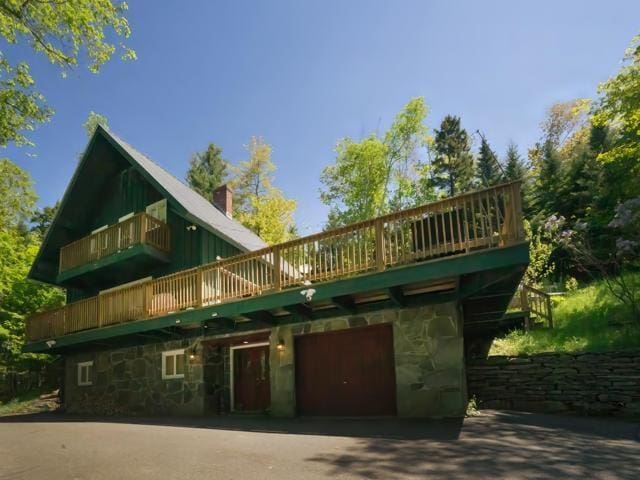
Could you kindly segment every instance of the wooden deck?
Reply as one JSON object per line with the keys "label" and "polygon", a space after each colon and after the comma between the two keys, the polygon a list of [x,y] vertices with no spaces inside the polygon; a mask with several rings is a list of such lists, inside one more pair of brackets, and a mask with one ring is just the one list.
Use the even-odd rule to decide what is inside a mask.
{"label": "wooden deck", "polygon": [[294,288],[316,284],[428,261],[447,256],[461,256],[477,251],[512,245],[524,241],[519,181],[485,189],[294,240],[119,289],[112,289],[91,298],[32,316],[26,323],[26,335],[29,342],[58,337],[83,330],[99,328],[133,321],[160,317],[174,312],[225,303]]}
{"label": "wooden deck", "polygon": [[146,213],[142,212],[105,229],[82,238],[61,248],[60,252],[59,273],[79,267],[140,244],[150,245],[163,252],[169,252],[170,246],[170,231],[168,225]]}

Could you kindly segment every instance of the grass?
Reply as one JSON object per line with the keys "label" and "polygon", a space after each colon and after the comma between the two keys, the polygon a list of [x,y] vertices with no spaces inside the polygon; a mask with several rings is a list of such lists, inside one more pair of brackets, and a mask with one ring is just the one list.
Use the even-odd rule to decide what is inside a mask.
{"label": "grass", "polygon": [[554,297],[554,330],[539,329],[528,332],[514,331],[504,337],[493,342],[490,355],[517,355],[550,352],[597,352],[619,350],[640,349],[640,329],[628,310],[615,299],[608,290],[604,282],[600,281],[577,290],[563,297]]}
{"label": "grass", "polygon": [[20,395],[4,402],[0,401],[0,416],[4,416],[22,414],[37,413],[54,410],[56,405],[54,394],[50,393],[43,395],[43,391],[35,390]]}

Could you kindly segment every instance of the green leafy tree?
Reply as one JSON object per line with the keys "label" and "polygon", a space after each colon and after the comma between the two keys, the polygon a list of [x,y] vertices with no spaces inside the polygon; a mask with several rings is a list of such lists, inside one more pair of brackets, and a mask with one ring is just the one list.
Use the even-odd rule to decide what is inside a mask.
{"label": "green leafy tree", "polygon": [[477,171],[478,183],[483,187],[489,187],[501,183],[504,179],[497,155],[495,153],[491,148],[486,138],[482,135],[480,148],[477,160]]}
{"label": "green leafy tree", "polygon": [[51,224],[59,208],[60,202],[58,201],[52,206],[46,206],[41,209],[37,209],[31,218],[31,232],[38,234],[42,238],[43,238]]}
{"label": "green leafy tree", "polygon": [[[109,0],[73,0],[57,1],[3,0],[0,4],[0,36],[9,44],[28,44],[34,51],[44,54],[48,60],[62,69],[63,73],[77,66],[82,58],[87,58],[89,70],[95,73],[120,48],[122,59],[135,59],[135,51],[123,46],[118,47],[109,41],[112,31],[120,40],[130,36],[129,24],[124,16],[127,6],[124,2],[116,4]],[[13,64],[0,52],[0,146],[6,146],[10,141],[19,144],[31,144],[25,133],[32,130],[39,124],[48,120],[53,112],[46,104],[44,98],[35,88],[28,64],[24,61]]]}
{"label": "green leafy tree", "polygon": [[325,168],[321,177],[322,187],[320,193],[321,201],[330,207],[327,227],[335,227],[354,222],[371,218],[385,213],[425,202],[435,197],[430,177],[429,165],[420,161],[421,151],[430,141],[427,128],[424,122],[429,110],[421,96],[410,100],[396,116],[393,122],[382,138],[375,134],[370,134],[359,142],[349,138],[341,139],[336,146],[336,163]]}
{"label": "green leafy tree", "polygon": [[87,138],[91,138],[98,126],[108,129],[108,121],[105,115],[91,111],[90,112],[83,126],[87,134]]}
{"label": "green leafy tree", "polygon": [[30,175],[8,160],[0,160],[0,256],[1,260],[0,265],[0,368],[26,368],[38,363],[42,358],[38,356],[22,354],[21,349],[24,339],[24,320],[30,314],[40,309],[60,305],[63,300],[62,292],[58,289],[27,281],[26,276],[39,248],[41,237],[39,233],[29,231],[23,227],[34,214],[36,197]]}
{"label": "green leafy tree", "polygon": [[210,143],[205,151],[194,154],[191,158],[189,164],[189,168],[187,172],[187,181],[191,188],[198,192],[210,202],[213,202],[213,194],[214,190],[224,184],[228,175],[228,162],[222,157],[222,149],[214,143]]}
{"label": "green leafy tree", "polygon": [[296,207],[296,201],[292,199],[287,199],[281,190],[273,185],[275,166],[271,159],[272,153],[272,147],[259,137],[252,137],[249,143],[246,147],[249,153],[249,159],[240,163],[235,170],[235,176],[231,183],[234,193],[234,214],[238,220],[261,237],[268,244],[281,243],[294,237],[296,233],[295,223],[293,217]]}
{"label": "green leafy tree", "polygon": [[433,181],[436,187],[450,196],[462,193],[471,189],[474,176],[474,163],[470,148],[470,141],[468,133],[461,126],[460,118],[448,114],[443,120],[439,129],[435,130],[435,137],[433,145],[434,158],[432,166],[433,170]]}

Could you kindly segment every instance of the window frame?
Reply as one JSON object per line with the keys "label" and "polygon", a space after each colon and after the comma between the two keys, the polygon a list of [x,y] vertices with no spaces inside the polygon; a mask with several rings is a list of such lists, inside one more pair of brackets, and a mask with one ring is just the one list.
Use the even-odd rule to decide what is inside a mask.
{"label": "window frame", "polygon": [[[85,361],[83,362],[78,362],[77,367],[77,382],[78,386],[89,386],[93,385],[93,373],[94,361]],[[87,380],[85,381],[82,380],[82,373],[84,368],[87,368]]]}
{"label": "window frame", "polygon": [[[175,379],[181,379],[185,377],[186,365],[186,355],[185,353],[186,349],[178,349],[167,351],[162,351],[162,379],[166,380]],[[183,373],[176,373],[177,359],[177,355],[181,355],[185,356],[183,363]],[[174,373],[169,375],[166,372],[166,357],[173,357],[173,369]]]}

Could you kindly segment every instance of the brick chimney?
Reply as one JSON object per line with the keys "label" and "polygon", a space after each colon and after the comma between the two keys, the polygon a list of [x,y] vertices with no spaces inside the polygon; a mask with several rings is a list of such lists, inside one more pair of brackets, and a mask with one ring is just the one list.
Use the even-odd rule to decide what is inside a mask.
{"label": "brick chimney", "polygon": [[232,207],[233,209],[232,196],[233,192],[229,187],[225,184],[213,190],[213,204],[220,210],[229,218],[232,218]]}

